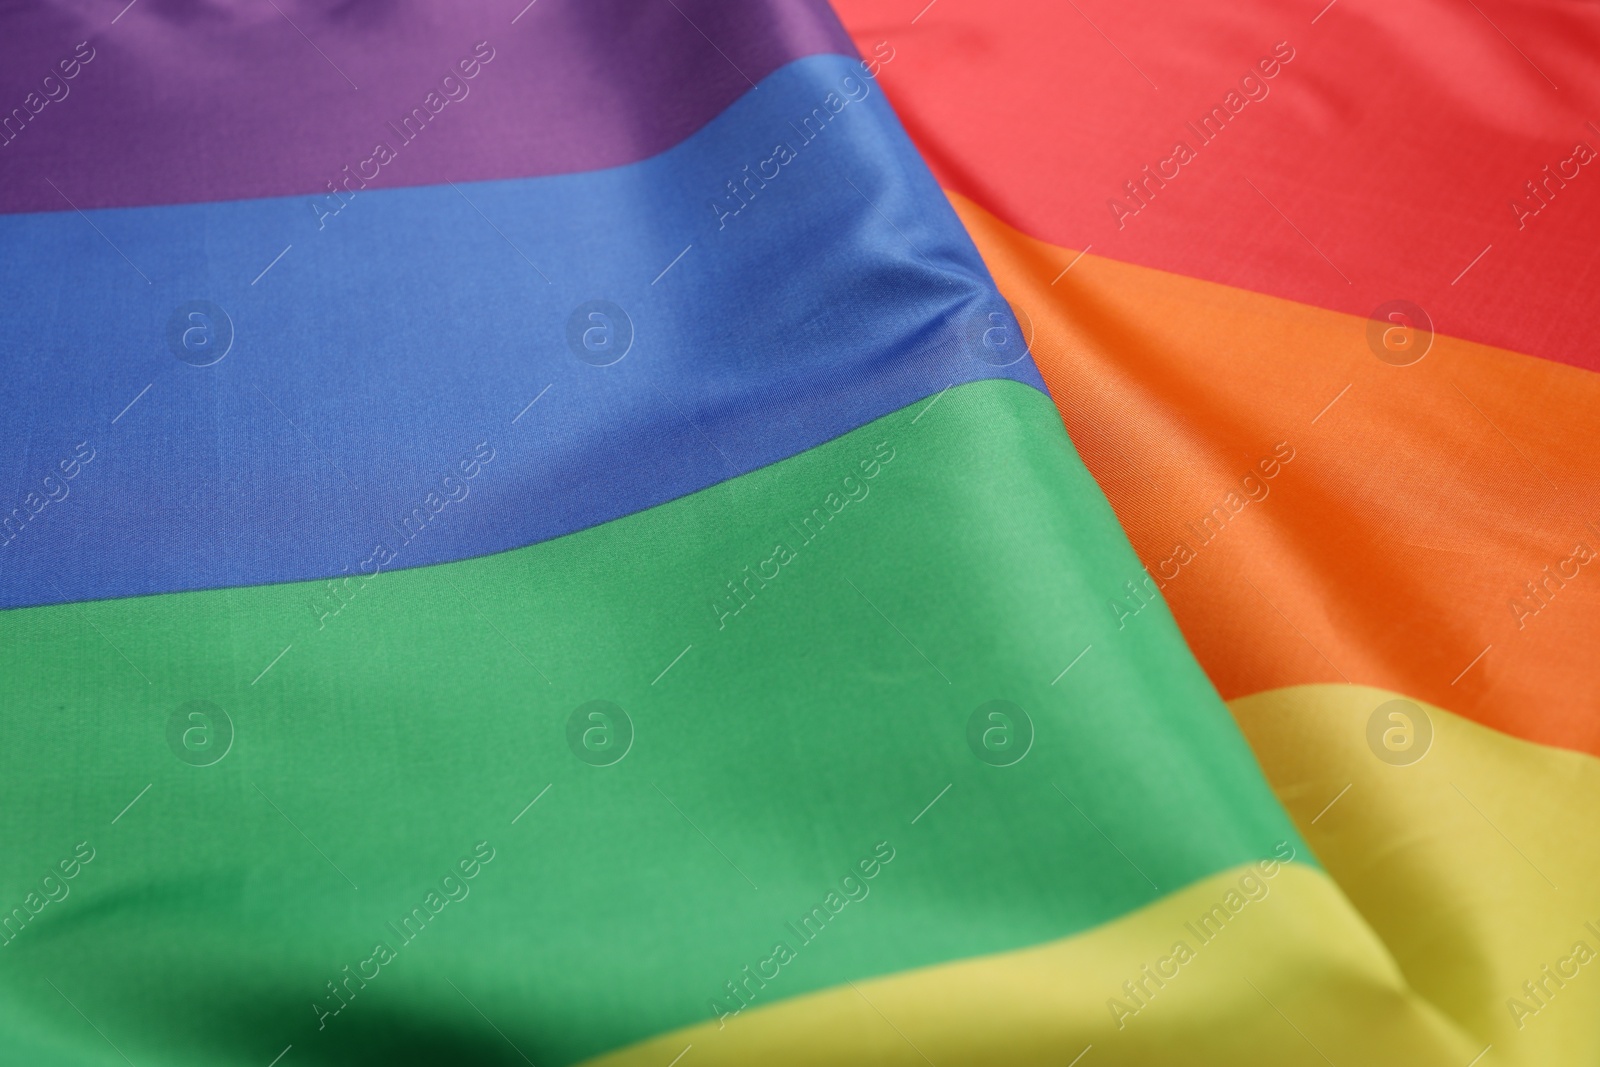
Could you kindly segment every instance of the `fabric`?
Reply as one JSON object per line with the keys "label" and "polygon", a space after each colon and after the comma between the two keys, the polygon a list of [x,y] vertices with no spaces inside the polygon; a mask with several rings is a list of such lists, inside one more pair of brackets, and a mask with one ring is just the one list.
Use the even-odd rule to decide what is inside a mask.
{"label": "fabric", "polygon": [[1591,446],[1597,359],[1582,310],[1595,263],[1584,97],[1595,81],[1595,20],[1580,10],[1328,9],[925,5],[799,0],[213,6],[112,0],[0,11],[0,349],[6,353],[0,479],[0,1063],[43,1065],[966,1063],[1589,1064],[1600,1052],[1600,904],[1593,566],[1600,486]]}
{"label": "fabric", "polygon": [[[1600,23],[1574,5],[1285,4],[1092,6],[1019,3],[998,19],[970,5],[939,3],[911,25],[887,5],[851,0],[838,5],[860,44],[894,42],[882,81],[1016,310],[1071,435],[1146,567],[1104,610],[1129,633],[1150,618],[1143,605],[1164,599],[1312,849],[1399,966],[1408,986],[1454,1024],[1471,1048],[1442,1062],[1579,1065],[1600,1057],[1600,993],[1575,977],[1600,948],[1600,879],[1592,851],[1600,712],[1593,660],[1600,595],[1588,576],[1600,542],[1600,483],[1593,456],[1598,352],[1589,323],[1599,201],[1584,192],[1600,133],[1591,124]],[[1351,1009],[1326,1029],[1300,1028],[1334,1062],[1381,1062],[1370,1054],[1337,1055],[1342,1026],[1375,1026],[1372,1015]],[[1071,85],[1041,74],[1041,41]]]}

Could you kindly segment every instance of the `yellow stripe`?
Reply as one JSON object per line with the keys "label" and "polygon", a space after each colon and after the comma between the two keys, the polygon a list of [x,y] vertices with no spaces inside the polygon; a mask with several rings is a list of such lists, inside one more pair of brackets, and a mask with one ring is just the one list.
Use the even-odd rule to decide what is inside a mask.
{"label": "yellow stripe", "polygon": [[[1363,686],[1294,686],[1230,703],[1281,798],[1335,880],[1295,863],[1265,875],[1246,867],[1215,876],[1095,930],[1053,944],[879,978],[745,1012],[721,1028],[714,1022],[674,1032],[592,1062],[607,1067],[666,1064],[692,1044],[693,1064],[1061,1064],[1163,1064],[1454,1065],[1549,1067],[1600,1062],[1600,954],[1586,960],[1578,945],[1600,953],[1600,762],[1589,756],[1521,741],[1432,706],[1388,707],[1399,695]],[[1406,721],[1387,717],[1392,710],[1407,715],[1413,739],[1432,732],[1425,756],[1405,764]],[[1385,762],[1368,743],[1368,723],[1381,708],[1374,744],[1390,756]],[[1201,917],[1232,905],[1238,910],[1200,930]],[[1186,963],[1171,962],[1179,941],[1194,952]],[[1170,974],[1158,988],[1145,966]]]}
{"label": "yellow stripe", "polygon": [[[715,1021],[664,1035],[591,1062],[598,1067],[663,1067],[690,1046],[682,1067],[716,1064],[881,1064],[907,1067],[1044,1063],[1093,1067],[1170,1064],[1374,1067],[1463,1067],[1481,1050],[1408,989],[1387,952],[1324,873],[1293,862],[1275,866],[1269,877],[1249,866],[1214,876],[1103,926],[1053,944],[873,979],[748,1011],[719,1027]],[[1170,975],[1159,988],[1142,970],[1161,967]],[[1185,943],[1193,957],[1179,963],[1172,955],[1177,942]],[[1144,985],[1137,997],[1124,990],[1124,981]],[[1196,933],[1196,924],[1209,913],[1212,923]]]}
{"label": "yellow stripe", "polygon": [[[1411,765],[1397,765],[1404,752],[1380,760],[1368,742],[1368,721],[1398,694],[1358,686],[1314,685],[1277,690],[1229,702],[1278,795],[1327,869],[1397,960],[1411,986],[1492,1051],[1482,1067],[1600,1064],[1600,955],[1581,965],[1573,956],[1578,942],[1600,954],[1600,759],[1523,741],[1418,701],[1433,736],[1425,756]],[[1405,743],[1406,722],[1378,715],[1394,746]],[[1564,966],[1571,978],[1548,978],[1543,968]],[[1543,983],[1535,1000],[1522,983]]]}

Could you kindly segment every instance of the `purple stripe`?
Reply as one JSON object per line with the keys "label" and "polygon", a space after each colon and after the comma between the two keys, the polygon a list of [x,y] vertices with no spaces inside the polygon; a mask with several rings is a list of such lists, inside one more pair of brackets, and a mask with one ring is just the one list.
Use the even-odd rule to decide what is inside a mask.
{"label": "purple stripe", "polygon": [[[445,4],[264,0],[235,9],[162,0],[101,0],[95,4],[15,7],[0,13],[0,213],[182,203],[327,192],[327,183],[366,170],[368,187],[409,186],[582,171],[635,162],[681,142],[776,68],[808,54],[856,51],[825,0],[537,0],[466,0]],[[406,144],[391,163],[372,162],[377,143]],[[493,52],[487,63],[470,63],[479,41]],[[443,82],[464,59],[475,75]]]}

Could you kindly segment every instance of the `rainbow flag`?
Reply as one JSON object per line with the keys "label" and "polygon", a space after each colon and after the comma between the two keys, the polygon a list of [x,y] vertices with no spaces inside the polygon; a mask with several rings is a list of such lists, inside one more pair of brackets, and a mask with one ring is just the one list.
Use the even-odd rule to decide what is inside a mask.
{"label": "rainbow flag", "polygon": [[6,357],[0,513],[0,1063],[47,1067],[358,1064],[1107,1064],[1582,1065],[1600,1060],[1600,714],[1592,655],[1600,629],[1600,471],[1589,439],[1600,403],[1593,333],[1600,21],[1576,8],[1238,4],[1230,6],[776,0],[461,0],[447,8],[267,0],[258,7],[91,0],[0,14],[0,342]]}

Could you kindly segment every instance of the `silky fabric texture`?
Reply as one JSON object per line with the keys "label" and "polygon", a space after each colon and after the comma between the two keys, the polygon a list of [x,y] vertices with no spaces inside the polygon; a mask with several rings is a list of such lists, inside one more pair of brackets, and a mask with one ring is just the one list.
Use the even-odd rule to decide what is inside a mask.
{"label": "silky fabric texture", "polygon": [[[1139,564],[1062,428],[1015,318],[876,87],[890,52],[818,54],[840,28],[798,2],[744,9],[762,39],[750,46],[702,7],[495,12],[506,31],[583,58],[649,40],[658,81],[620,79],[591,122],[535,143],[504,137],[567,105],[510,76],[518,50],[469,32],[481,9],[461,8],[458,45],[432,17],[282,4],[274,19],[138,6],[103,13],[72,77],[30,13],[27,58],[53,80],[121,87],[52,100],[5,143],[61,199],[0,217],[8,282],[38,318],[12,313],[4,586],[5,798],[0,1025],[6,1057],[30,1064],[458,1062],[571,1063],[862,980],[1049,944],[1104,926],[1205,880],[1258,865],[1326,880],[1168,616],[1126,641],[1079,607],[1110,594]],[[289,143],[294,160],[239,167],[282,129],[274,83],[336,110],[370,63],[411,70],[419,48],[452,73],[414,114],[327,162],[320,133]],[[239,153],[167,180],[139,141],[105,139],[103,165],[80,167],[85,136],[55,119],[118,123],[130,108],[169,133],[212,102],[239,119],[216,134]],[[1286,961],[1314,989],[1404,1004],[1380,959],[1354,969],[1324,944]],[[486,126],[456,126],[476,151],[422,150],[481,102]],[[252,100],[209,93],[221,51]],[[344,69],[339,40],[369,57]],[[1361,918],[1323,893],[1347,928]]]}
{"label": "silky fabric texture", "polygon": [[[1583,974],[1594,857],[1571,828],[1593,781],[1583,706],[1541,707],[1540,695],[1581,693],[1580,633],[1487,650],[1449,682],[1433,677],[1473,629],[1469,587],[1451,582],[1399,621],[1369,613],[1348,575],[1383,577],[1367,538],[1312,539],[1389,493],[1290,424],[1263,398],[1229,407],[1228,375],[1294,378],[1273,360],[1359,357],[1405,375],[1425,428],[1449,423],[1425,376],[1449,352],[1467,402],[1550,401],[1586,370],[1483,300],[1490,326],[1402,368],[1314,274],[1350,251],[1272,247],[1259,293],[1225,242],[1196,261],[1110,265],[1053,229],[1061,202],[1012,191],[1058,180],[1066,121],[1029,101],[1067,13],[1020,7],[951,45],[948,0],[851,39],[819,3],[324,7],[294,2],[248,12],[138,2],[9,12],[1,164],[13,169],[0,231],[8,289],[7,512],[0,514],[0,796],[11,846],[0,860],[0,1056],[29,1064],[931,1062],[1581,1063],[1596,1047]],[[1239,60],[1259,72],[1212,116],[1201,168],[1311,67],[1298,37],[1236,50],[1247,19],[1152,9],[1155,30],[1198,73]],[[1451,438],[1474,462],[1438,495],[1528,508],[1482,550],[1519,569],[1563,516]],[[1171,501],[1133,500],[1108,472],[1110,413],[1159,429],[1153,451],[1191,477]],[[1272,530],[1259,616],[1206,594],[1250,530]],[[1052,124],[1023,157],[956,143],[972,118],[1015,151],[996,102]],[[1278,630],[1324,590],[1338,654],[1310,656]],[[1523,629],[1585,614],[1570,577],[1496,622]],[[928,70],[961,94],[943,143],[916,87]],[[1132,231],[1170,202],[1154,180],[1106,215]],[[1361,410],[1390,425],[1356,375],[1307,425]],[[1428,725],[1429,760],[1397,759],[1384,709],[1409,743]],[[1306,498],[1310,471],[1328,487],[1302,527],[1276,517]],[[1472,883],[1500,842],[1528,868]],[[1200,527],[1187,555],[1160,543],[1178,514]],[[1584,262],[1558,241],[1550,301]],[[951,209],[936,174],[984,174]],[[1391,636],[1431,625],[1427,654],[1405,655]],[[1209,483],[1235,453],[1255,482]],[[1230,364],[1215,332],[1250,336]],[[1399,436],[1400,455],[1428,454],[1421,433]],[[1488,248],[1457,280],[1502,261]]]}
{"label": "silky fabric texture", "polygon": [[[325,583],[270,585],[5,611],[4,674],[26,690],[44,688],[52,663],[80,663],[45,718],[7,720],[7,790],[33,813],[11,883],[25,895],[82,836],[95,856],[3,949],[20,963],[6,977],[6,1033],[95,1062],[97,1043],[47,977],[134,1058],[243,1063],[274,1040],[310,1062],[432,1054],[513,1058],[473,1004],[535,1062],[567,1062],[743,1008],[729,988],[786,943],[792,956],[748,1009],[852,980],[1054,940],[1116,918],[1206,876],[1258,860],[1314,864],[1168,617],[1127,638],[1075,605],[1108,594],[1137,563],[1040,391],[1015,382],[978,382],[894,414],[796,457],[648,511],[508,554],[388,573],[330,594]],[[972,713],[1001,699],[1027,716],[979,723],[1024,734],[1015,748],[971,749]],[[748,566],[775,576],[736,601],[725,586]],[[469,880],[456,867],[481,841],[493,857]],[[1068,538],[1072,556],[1033,547]],[[1003,506],[1010,523],[973,520]]]}
{"label": "silky fabric texture", "polygon": [[[97,454],[73,488],[72,522],[22,530],[0,560],[6,606],[359,574],[475,556],[545,540],[672,499],[795,453],[958,382],[998,374],[1044,387],[1019,340],[1008,347],[989,317],[1011,318],[956,217],[921,167],[872,78],[844,56],[809,56],[779,70],[680,145],[640,163],[583,174],[359,192],[329,216],[330,198],[301,197],[96,211],[93,227],[74,211],[0,217],[12,248],[0,272],[17,298],[0,315],[27,360],[17,374],[22,406],[0,431],[21,497],[82,441]],[[174,357],[198,298],[221,310],[214,347],[188,362]],[[784,135],[794,152],[771,181],[743,176]],[[71,335],[83,353],[68,364],[54,339]],[[582,339],[601,328],[615,339],[591,353]],[[749,181],[743,210],[724,183]],[[88,304],[56,300],[67,290],[97,294]],[[488,477],[462,477],[492,455]],[[147,286],[107,240],[151,277]]]}
{"label": "silky fabric texture", "polygon": [[[1142,626],[1153,603],[1166,602],[1233,711],[1296,823],[1392,953],[1413,989],[1468,1037],[1466,1063],[1590,1063],[1600,1037],[1580,976],[1600,937],[1588,808],[1599,772],[1593,647],[1600,607],[1590,575],[1600,541],[1600,491],[1593,460],[1596,348],[1586,324],[1597,203],[1582,194],[1600,132],[1591,127],[1597,23],[1581,6],[1261,5],[1215,12],[1150,4],[1115,10],[1024,4],[1005,20],[942,4],[907,24],[883,4],[840,5],[859,43],[893,38],[898,59],[884,82],[1020,317],[1066,425],[1139,551],[1145,569],[1101,608],[1127,632]],[[1086,92],[1055,93],[1027,57],[1065,54]],[[996,86],[1027,104],[998,118],[977,86]]]}
{"label": "silky fabric texture", "polygon": [[[59,211],[64,193],[79,208],[191,203],[342,191],[589,171],[636,162],[679,144],[779,67],[809,55],[852,51],[828,5],[814,0],[766,0],[736,5],[694,0],[652,5],[603,0],[579,4],[526,4],[511,12],[483,0],[463,0],[447,5],[351,3],[332,8],[307,3],[222,8],[139,1],[141,5],[13,4],[0,50],[10,110],[32,89],[42,104],[26,104],[27,119],[4,128],[9,178],[0,194],[0,212]],[[398,155],[371,173],[360,165],[380,140]]]}
{"label": "silky fabric texture", "polygon": [[889,41],[897,56],[883,76],[900,115],[943,186],[973,200],[1028,236],[1066,247],[1365,317],[1392,300],[1418,304],[1441,333],[1596,370],[1600,363],[1584,299],[1600,275],[1594,252],[1596,152],[1600,150],[1600,20],[1586,3],[1321,2],[1303,5],[1253,0],[1217,8],[1152,0],[1104,7],[1017,0],[1000,17],[980,5],[940,2],[915,22],[888,0],[842,0],[836,6],[860,46]]}

